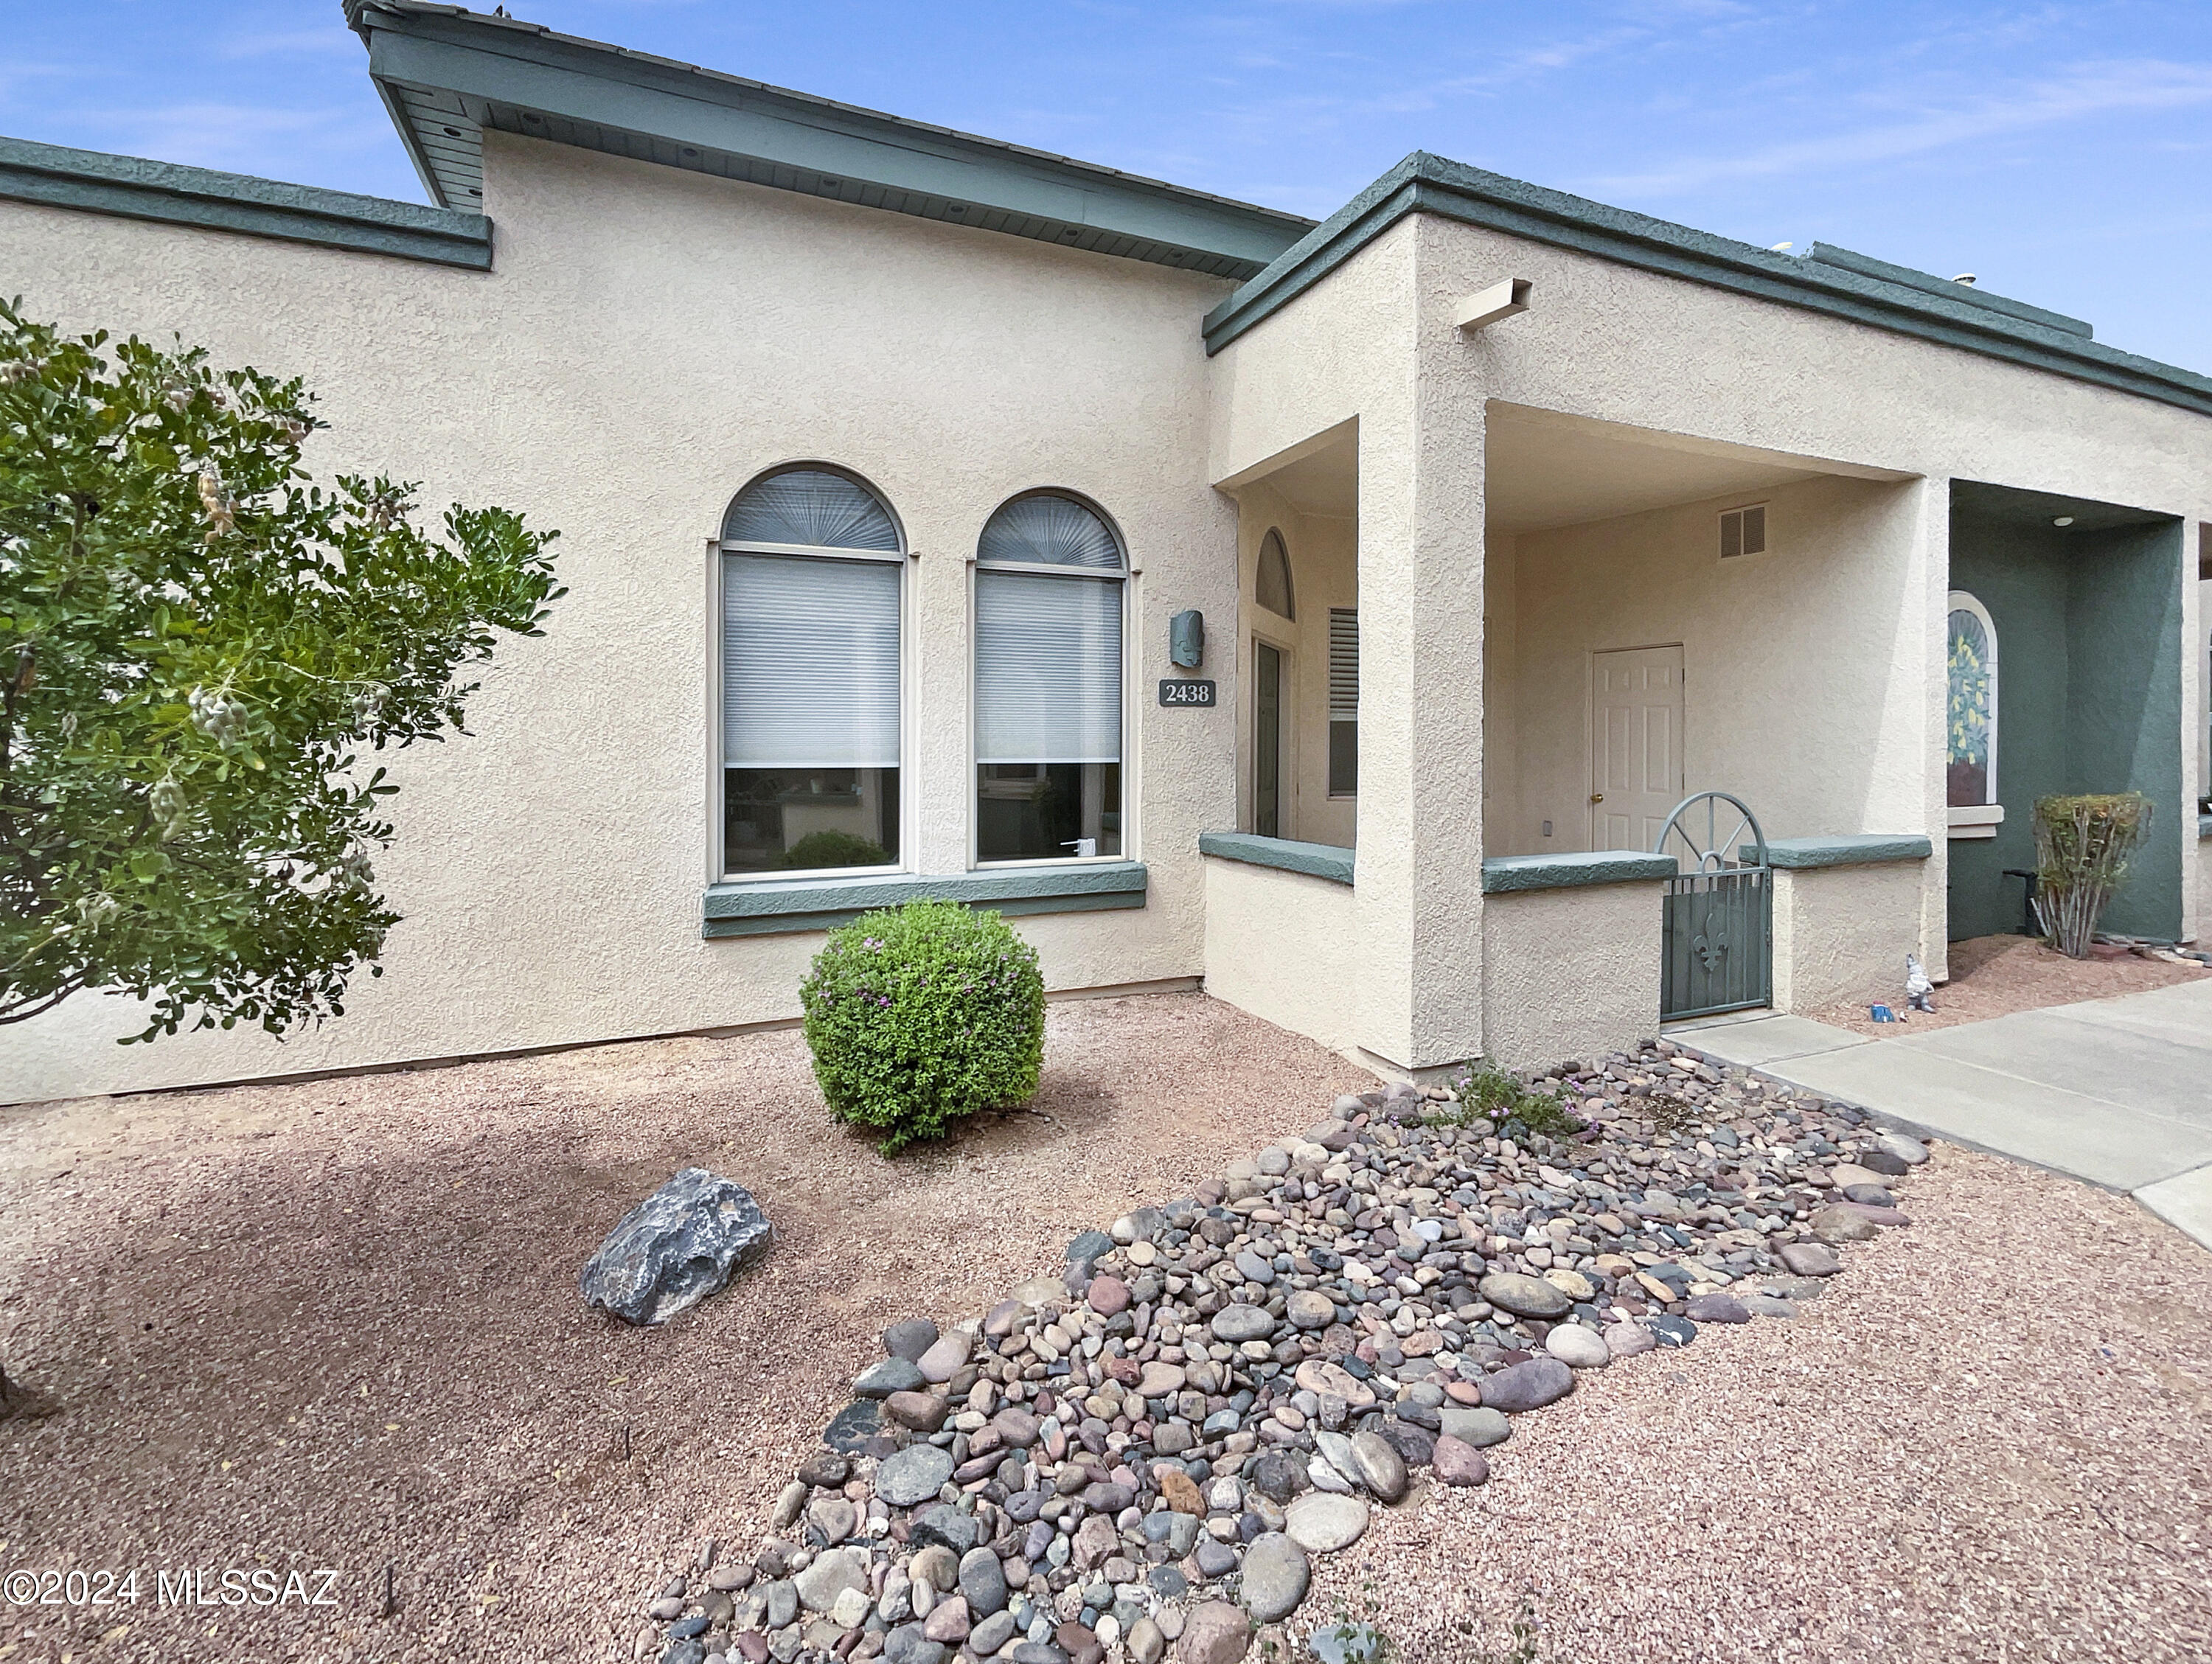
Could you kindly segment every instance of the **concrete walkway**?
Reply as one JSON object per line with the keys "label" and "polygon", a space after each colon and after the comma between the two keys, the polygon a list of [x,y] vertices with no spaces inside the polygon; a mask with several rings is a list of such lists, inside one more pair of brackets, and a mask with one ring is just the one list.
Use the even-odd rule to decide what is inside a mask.
{"label": "concrete walkway", "polygon": [[2130,995],[2023,1012],[1977,1023],[1876,1040],[1792,1016],[1760,1016],[1669,1026],[1668,1036],[1717,1060],[1737,1064],[1858,1105],[1925,1133],[2049,1168],[2131,1194],[2154,1213],[2212,1248],[2212,975],[2199,981]]}

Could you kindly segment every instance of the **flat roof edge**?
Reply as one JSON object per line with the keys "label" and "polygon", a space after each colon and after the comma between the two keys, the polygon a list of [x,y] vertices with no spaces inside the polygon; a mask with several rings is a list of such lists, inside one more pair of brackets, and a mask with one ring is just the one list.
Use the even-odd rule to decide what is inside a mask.
{"label": "flat roof edge", "polygon": [[[975,224],[1037,240],[1238,280],[1261,269],[1313,223],[1302,216],[1024,147],[852,106],[507,19],[412,0],[356,0],[349,18],[370,46],[372,76],[383,82],[451,94],[477,124],[507,127],[506,112],[551,118],[508,131],[952,223]],[[428,156],[440,144],[412,131],[412,115],[387,94],[404,138]]]}
{"label": "flat roof edge", "polygon": [[2124,352],[2069,331],[1977,302],[2000,297],[1953,298],[1832,264],[1798,258],[1417,152],[1411,155],[1210,312],[1201,325],[1206,351],[1215,354],[1303,294],[1410,213],[1428,213],[1669,276],[2082,380],[2212,416],[2212,378]]}
{"label": "flat roof edge", "polygon": [[135,157],[0,137],[0,198],[118,216],[185,225],[477,270],[489,270],[492,254],[492,222],[483,216]]}

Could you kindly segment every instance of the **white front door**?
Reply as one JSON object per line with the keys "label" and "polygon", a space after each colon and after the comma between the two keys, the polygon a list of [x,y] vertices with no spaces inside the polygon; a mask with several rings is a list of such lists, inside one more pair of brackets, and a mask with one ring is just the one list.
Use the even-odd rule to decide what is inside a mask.
{"label": "white front door", "polygon": [[1596,653],[1593,657],[1593,719],[1589,848],[1650,851],[1684,793],[1683,749],[1683,649],[1678,645]]}

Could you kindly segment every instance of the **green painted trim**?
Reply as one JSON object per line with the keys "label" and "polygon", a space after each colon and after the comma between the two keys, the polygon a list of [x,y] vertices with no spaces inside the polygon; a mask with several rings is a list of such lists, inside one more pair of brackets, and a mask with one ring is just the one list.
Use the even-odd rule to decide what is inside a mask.
{"label": "green painted trim", "polygon": [[49,206],[207,228],[483,270],[492,264],[492,222],[482,216],[158,161],[0,137],[0,197]]}
{"label": "green painted trim", "polygon": [[379,83],[452,93],[479,125],[837,200],[1239,280],[1255,273],[1313,224],[1310,219],[1012,144],[818,98],[506,19],[356,0],[348,17],[369,46],[371,75]]}
{"label": "green painted trim", "polygon": [[1963,302],[2084,339],[2094,337],[2094,328],[2088,322],[1985,291],[1974,285],[1964,284],[1816,240],[1802,258],[1851,271],[1951,301]]}
{"label": "green painted trim", "polygon": [[1993,308],[1988,297],[1921,273],[1936,287],[1910,286],[1833,264],[1786,255],[1416,152],[1408,156],[1216,307],[1201,325],[1208,353],[1218,351],[1316,284],[1411,213],[1427,213],[1776,303],[1791,306],[2111,387],[2205,414],[2212,414],[2212,378],[2130,355],[2021,315],[2021,302]]}
{"label": "green painted trim", "polygon": [[1680,868],[1674,857],[1633,851],[1616,850],[1484,859],[1482,865],[1482,889],[1486,894],[1501,894],[1663,879],[1677,876]]}
{"label": "green painted trim", "polygon": [[1355,852],[1351,848],[1239,833],[1205,833],[1200,836],[1199,846],[1201,854],[1255,865],[1300,873],[1350,886],[1354,883]]}
{"label": "green painted trim", "polygon": [[[1864,834],[1769,840],[1766,847],[1769,865],[1778,869],[1804,870],[1924,859],[1932,857],[1933,841],[1925,835]],[[1748,865],[1757,860],[1757,845],[1747,843],[1739,848],[1739,859]]]}
{"label": "green painted trim", "polygon": [[720,884],[709,886],[704,897],[702,934],[708,938],[826,930],[871,910],[921,899],[951,900],[1016,915],[1140,908],[1146,905],[1149,871],[1142,862],[1119,862],[1083,865],[991,869],[948,875],[890,874],[857,878]]}

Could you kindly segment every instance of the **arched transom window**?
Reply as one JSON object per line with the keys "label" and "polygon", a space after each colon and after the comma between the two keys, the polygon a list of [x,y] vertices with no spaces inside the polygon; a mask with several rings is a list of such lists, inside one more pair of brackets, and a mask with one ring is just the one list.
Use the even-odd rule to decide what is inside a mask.
{"label": "arched transom window", "polygon": [[1998,683],[1998,647],[1995,626],[1984,604],[1969,592],[1954,592],[1950,593],[1947,638],[1948,709],[1947,714],[1947,803],[1952,810],[1979,808],[1997,804]]}
{"label": "arched transom window", "polygon": [[1259,606],[1286,620],[1295,620],[1294,597],[1290,563],[1285,544],[1279,531],[1271,528],[1265,535],[1261,546],[1255,578],[1255,599]]}
{"label": "arched transom window", "polygon": [[725,514],[721,547],[721,683],[724,869],[730,877],[897,865],[900,848],[901,654],[903,539],[886,505],[859,478],[820,465],[801,465],[766,474],[740,490]]}
{"label": "arched transom window", "polygon": [[1012,499],[991,516],[979,539],[975,592],[975,851],[980,862],[1117,857],[1123,850],[1121,760],[1124,611],[1127,566],[1121,540],[1099,511],[1070,494],[1037,490]]}

